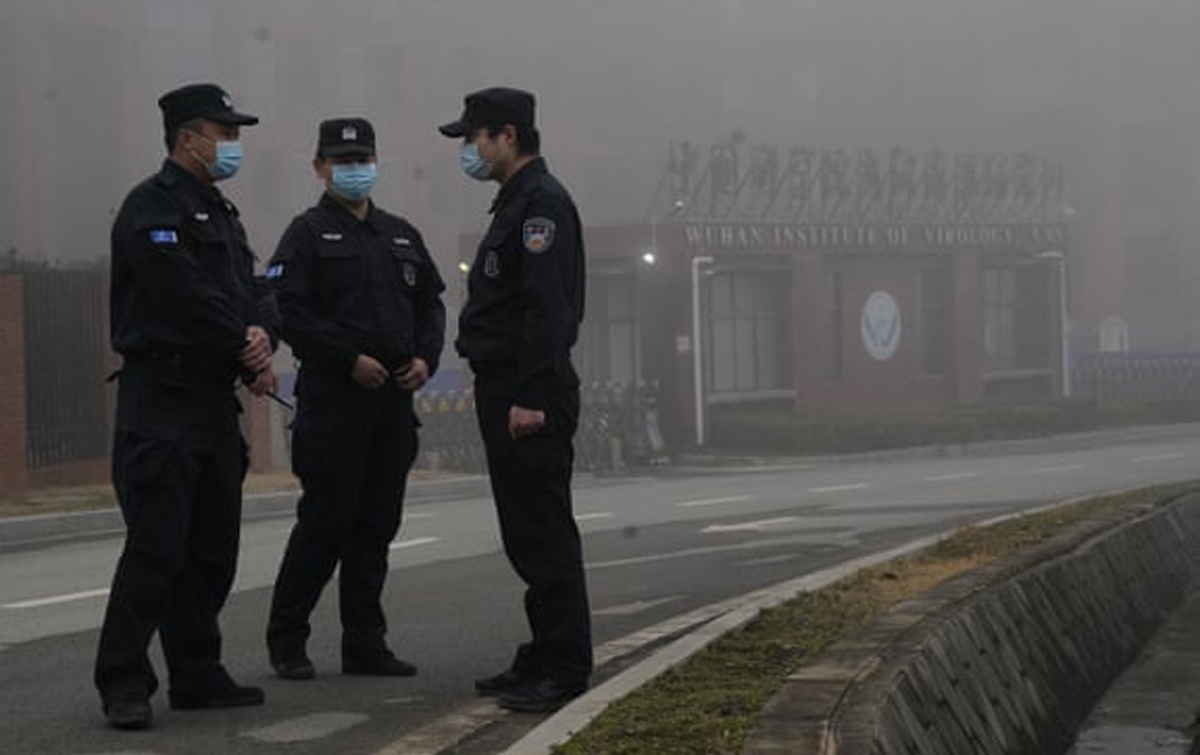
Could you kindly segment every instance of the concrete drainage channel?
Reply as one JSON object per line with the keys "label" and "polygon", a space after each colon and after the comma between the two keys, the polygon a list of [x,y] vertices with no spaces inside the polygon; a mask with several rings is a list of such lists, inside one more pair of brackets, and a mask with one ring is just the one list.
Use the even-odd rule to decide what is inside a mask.
{"label": "concrete drainage channel", "polygon": [[948,582],[914,600],[898,606],[864,631],[835,643],[816,662],[792,677],[771,703],[742,755],[788,752],[797,755],[947,753],[1058,755],[1068,750],[1089,711],[1181,601],[1198,564],[1190,555],[1200,534],[1200,495],[1190,494],[1118,528],[1094,522],[1089,533],[1069,534],[1038,549]]}
{"label": "concrete drainage channel", "polygon": [[[1200,536],[1200,492],[1174,497],[1133,521],[1099,520],[1064,533],[1041,546],[955,578],[893,609],[874,623],[840,640],[789,680],[769,704],[741,755],[908,755],[912,753],[1061,755],[1069,748],[1092,707],[1180,603],[1200,562],[1188,555]],[[748,623],[763,609],[783,603],[802,592],[822,589],[861,569],[920,552],[954,533],[945,533],[744,596],[738,606],[681,637],[603,683],[541,724],[505,751],[504,755],[544,755],[587,725],[611,703],[694,655],[719,637]],[[983,526],[1018,517],[1014,514],[979,524]]]}

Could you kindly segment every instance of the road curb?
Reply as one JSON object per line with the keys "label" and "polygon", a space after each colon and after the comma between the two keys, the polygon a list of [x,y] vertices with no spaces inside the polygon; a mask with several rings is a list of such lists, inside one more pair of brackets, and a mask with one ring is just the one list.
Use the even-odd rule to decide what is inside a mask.
{"label": "road curb", "polygon": [[[505,750],[501,755],[549,755],[554,747],[564,743],[594,720],[611,704],[690,658],[724,635],[749,623],[764,610],[791,600],[802,593],[823,589],[861,570],[925,550],[960,532],[960,527],[912,541],[906,544],[791,580],[748,594],[756,597],[745,604],[701,626],[591,690],[556,713]],[[1047,505],[984,520],[976,525],[982,527],[1070,505],[1094,498],[1125,493],[1131,490],[1098,491]]]}

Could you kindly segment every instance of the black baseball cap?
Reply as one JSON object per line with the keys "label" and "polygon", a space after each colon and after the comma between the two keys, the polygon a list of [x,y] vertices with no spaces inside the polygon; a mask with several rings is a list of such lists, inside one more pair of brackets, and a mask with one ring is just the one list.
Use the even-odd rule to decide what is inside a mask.
{"label": "black baseball cap", "polygon": [[259,118],[238,112],[234,109],[231,97],[224,89],[214,84],[205,83],[188,85],[174,90],[162,96],[158,102],[163,114],[164,126],[168,131],[175,127],[192,120],[201,119],[224,125],[249,126],[259,124]]}
{"label": "black baseball cap", "polygon": [[458,120],[440,126],[439,131],[445,136],[451,138],[460,138],[466,135],[472,130],[481,126],[499,126],[511,124],[518,126],[533,126],[535,122],[535,98],[533,94],[522,90],[501,87],[486,89],[469,94],[464,99],[464,112]]}
{"label": "black baseball cap", "polygon": [[318,157],[338,157],[356,155],[367,157],[375,156],[376,150],[376,140],[374,128],[370,122],[363,118],[350,117],[325,120],[320,124],[317,153]]}

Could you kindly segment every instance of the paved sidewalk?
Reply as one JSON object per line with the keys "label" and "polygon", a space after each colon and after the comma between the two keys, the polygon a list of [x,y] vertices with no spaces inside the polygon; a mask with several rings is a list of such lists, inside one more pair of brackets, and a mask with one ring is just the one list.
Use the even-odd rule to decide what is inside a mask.
{"label": "paved sidewalk", "polygon": [[[58,540],[68,540],[81,537],[101,536],[123,532],[124,524],[118,508],[112,506],[93,510],[0,518],[0,552],[13,548],[34,547]],[[483,496],[488,494],[487,479],[482,476],[421,472],[412,475],[405,501],[411,506],[467,496]],[[246,487],[243,502],[243,518],[248,519],[288,515],[293,514],[299,489],[289,476],[275,475],[250,481]]]}
{"label": "paved sidewalk", "polygon": [[1197,713],[1200,709],[1200,587],[1194,587],[1183,603],[1161,628],[1136,662],[1120,677],[1094,709],[1084,726],[1070,755],[1187,755],[1192,751]]}

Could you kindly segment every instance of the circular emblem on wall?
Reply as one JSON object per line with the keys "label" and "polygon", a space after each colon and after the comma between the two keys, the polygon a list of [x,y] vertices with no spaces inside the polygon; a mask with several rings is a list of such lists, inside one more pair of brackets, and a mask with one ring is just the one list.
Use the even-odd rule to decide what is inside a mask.
{"label": "circular emblem on wall", "polygon": [[901,340],[902,328],[901,313],[895,300],[888,292],[876,291],[868,297],[863,307],[861,317],[861,332],[864,345],[869,355],[877,361],[887,361],[896,354]]}

